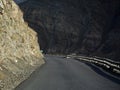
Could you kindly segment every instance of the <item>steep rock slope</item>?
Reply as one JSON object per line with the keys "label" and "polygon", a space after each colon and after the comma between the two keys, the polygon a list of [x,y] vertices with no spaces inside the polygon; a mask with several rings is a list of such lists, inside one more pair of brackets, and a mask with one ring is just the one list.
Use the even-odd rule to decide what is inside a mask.
{"label": "steep rock slope", "polygon": [[13,0],[1,0],[0,3],[0,90],[11,90],[22,81],[28,77],[33,70],[38,66],[42,65],[44,63],[42,54],[40,53],[39,46],[37,40],[37,33],[30,28],[29,28],[28,24],[24,22],[23,15],[21,11],[18,6],[17,6]]}
{"label": "steep rock slope", "polygon": [[119,61],[120,57],[119,55],[120,51],[120,46],[119,48],[120,42],[120,0],[49,0],[30,0],[20,5],[21,10],[24,12],[24,17],[25,21],[27,21],[30,27],[34,28],[34,30],[38,33],[39,37],[39,40],[41,47],[45,53],[60,53],[64,54],[75,53],[89,55],[95,55],[114,59]]}

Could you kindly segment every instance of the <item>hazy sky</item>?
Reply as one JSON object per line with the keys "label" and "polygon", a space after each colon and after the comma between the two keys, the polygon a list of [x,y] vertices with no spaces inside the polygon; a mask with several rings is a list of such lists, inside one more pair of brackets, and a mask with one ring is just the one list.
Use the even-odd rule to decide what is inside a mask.
{"label": "hazy sky", "polygon": [[18,4],[19,4],[26,1],[28,0],[13,0]]}

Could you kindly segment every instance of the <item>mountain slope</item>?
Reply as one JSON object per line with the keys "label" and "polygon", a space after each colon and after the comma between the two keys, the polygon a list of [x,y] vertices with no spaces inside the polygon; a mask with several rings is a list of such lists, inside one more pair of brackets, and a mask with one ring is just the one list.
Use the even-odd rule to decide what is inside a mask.
{"label": "mountain slope", "polygon": [[120,0],[50,0],[52,1],[46,0],[31,0],[19,5],[21,9],[24,13],[24,17],[25,21],[27,21],[29,26],[35,30],[38,34],[40,45],[44,52],[47,53],[51,53],[68,54],[73,53],[89,55],[95,55],[114,59],[119,61],[120,57],[119,55],[120,51],[119,44],[120,46],[120,24]]}

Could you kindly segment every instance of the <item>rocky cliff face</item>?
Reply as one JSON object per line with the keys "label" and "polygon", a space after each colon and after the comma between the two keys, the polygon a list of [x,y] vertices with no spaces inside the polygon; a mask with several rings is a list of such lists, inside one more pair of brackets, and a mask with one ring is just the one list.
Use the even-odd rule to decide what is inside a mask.
{"label": "rocky cliff face", "polygon": [[114,59],[119,61],[120,57],[119,55],[120,51],[120,46],[119,48],[120,42],[120,0],[49,0],[29,0],[29,1],[20,5],[21,10],[24,12],[24,20],[28,22],[30,27],[34,28],[34,30],[38,33],[40,45],[44,52],[51,53],[65,53],[63,54],[75,53],[89,55],[95,55]]}
{"label": "rocky cliff face", "polygon": [[11,90],[28,76],[36,67],[44,63],[42,54],[40,53],[39,46],[37,40],[37,33],[30,28],[27,23],[25,23],[23,18],[23,14],[19,8],[15,3],[13,0],[1,0],[0,3],[0,90]]}

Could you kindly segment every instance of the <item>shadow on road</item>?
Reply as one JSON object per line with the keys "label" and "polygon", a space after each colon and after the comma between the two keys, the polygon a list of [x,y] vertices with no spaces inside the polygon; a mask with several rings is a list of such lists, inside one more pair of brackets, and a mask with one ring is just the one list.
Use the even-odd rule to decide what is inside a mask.
{"label": "shadow on road", "polygon": [[84,63],[87,65],[93,70],[100,75],[118,84],[120,84],[120,79],[117,78],[112,76],[112,75],[109,74],[104,72],[104,71],[99,68],[98,67],[88,63]]}

